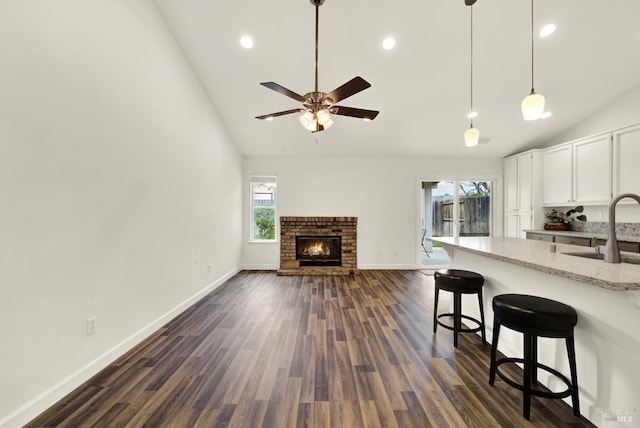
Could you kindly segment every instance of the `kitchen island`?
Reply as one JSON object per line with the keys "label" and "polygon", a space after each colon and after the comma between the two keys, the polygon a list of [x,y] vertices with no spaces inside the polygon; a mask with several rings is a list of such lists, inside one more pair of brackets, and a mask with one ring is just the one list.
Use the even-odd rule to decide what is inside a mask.
{"label": "kitchen island", "polygon": [[[575,331],[578,378],[582,414],[598,426],[640,427],[640,264],[610,264],[564,253],[594,253],[594,249],[571,245],[513,238],[465,237],[461,238],[431,238],[443,246],[449,255],[452,268],[472,270],[485,276],[484,307],[490,308],[493,296],[506,293],[529,294],[553,299],[573,306],[578,313],[578,322]],[[541,338],[539,342],[539,360],[565,374],[569,372],[564,341]],[[507,329],[501,329],[500,350],[511,356],[522,356],[522,335]],[[562,383],[541,372],[540,381],[552,390],[562,390]],[[463,311],[471,316],[478,317],[477,306],[473,301],[476,296],[463,301]],[[486,314],[487,338],[492,336],[493,314],[489,308]]]}

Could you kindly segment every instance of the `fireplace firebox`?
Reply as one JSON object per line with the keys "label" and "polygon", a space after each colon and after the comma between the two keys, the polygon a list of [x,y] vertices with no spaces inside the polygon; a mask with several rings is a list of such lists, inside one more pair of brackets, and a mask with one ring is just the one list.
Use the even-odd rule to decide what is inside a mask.
{"label": "fireplace firebox", "polygon": [[296,236],[296,259],[300,262],[300,266],[342,266],[341,252],[341,236]]}

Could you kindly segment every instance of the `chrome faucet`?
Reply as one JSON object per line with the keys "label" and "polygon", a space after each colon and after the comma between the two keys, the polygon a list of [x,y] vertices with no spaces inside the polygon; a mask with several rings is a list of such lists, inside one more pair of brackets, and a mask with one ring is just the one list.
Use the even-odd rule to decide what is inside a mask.
{"label": "chrome faucet", "polygon": [[606,251],[604,255],[604,261],[610,263],[621,263],[621,257],[615,230],[615,207],[620,200],[628,197],[633,199],[640,204],[640,196],[632,193],[625,193],[617,196],[610,201],[609,208],[609,234],[606,246]]}

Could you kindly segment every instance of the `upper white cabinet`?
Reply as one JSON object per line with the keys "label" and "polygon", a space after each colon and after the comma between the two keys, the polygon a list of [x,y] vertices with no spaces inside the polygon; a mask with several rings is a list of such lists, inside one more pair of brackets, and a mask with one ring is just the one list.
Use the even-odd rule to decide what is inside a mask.
{"label": "upper white cabinet", "polygon": [[573,174],[572,157],[572,145],[562,145],[564,146],[550,148],[544,151],[543,155],[544,175],[543,173],[544,201],[544,205],[561,205],[572,201],[572,178]]}
{"label": "upper white cabinet", "polygon": [[614,152],[613,185],[614,194],[631,193],[640,194],[640,169],[638,163],[640,159],[640,124],[614,132],[613,135]]}
{"label": "upper white cabinet", "polygon": [[611,197],[612,191],[611,173],[612,169],[612,134],[584,139],[570,143],[552,147],[544,151],[544,205],[549,206],[585,205],[607,204]]}
{"label": "upper white cabinet", "polygon": [[542,158],[540,150],[532,150],[520,154],[505,158],[504,163],[505,206],[504,231],[505,236],[526,238],[524,230],[532,229],[536,226],[542,226],[542,214],[540,209],[535,207],[541,207],[542,182],[541,177]]}
{"label": "upper white cabinet", "polygon": [[574,167],[573,188],[573,193],[574,201],[578,204],[595,204],[608,203],[612,195],[611,173],[612,169],[611,160],[611,135],[606,135],[580,141],[573,144],[573,163]]}

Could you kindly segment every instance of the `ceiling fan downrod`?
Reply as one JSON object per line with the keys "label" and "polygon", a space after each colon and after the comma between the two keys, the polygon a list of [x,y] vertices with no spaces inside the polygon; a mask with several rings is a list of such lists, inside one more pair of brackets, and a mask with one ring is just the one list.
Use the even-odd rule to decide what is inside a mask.
{"label": "ceiling fan downrod", "polygon": [[315,12],[316,10],[315,17],[315,92],[318,92],[318,68],[319,36],[319,6],[323,5],[325,0],[309,0],[315,7]]}

